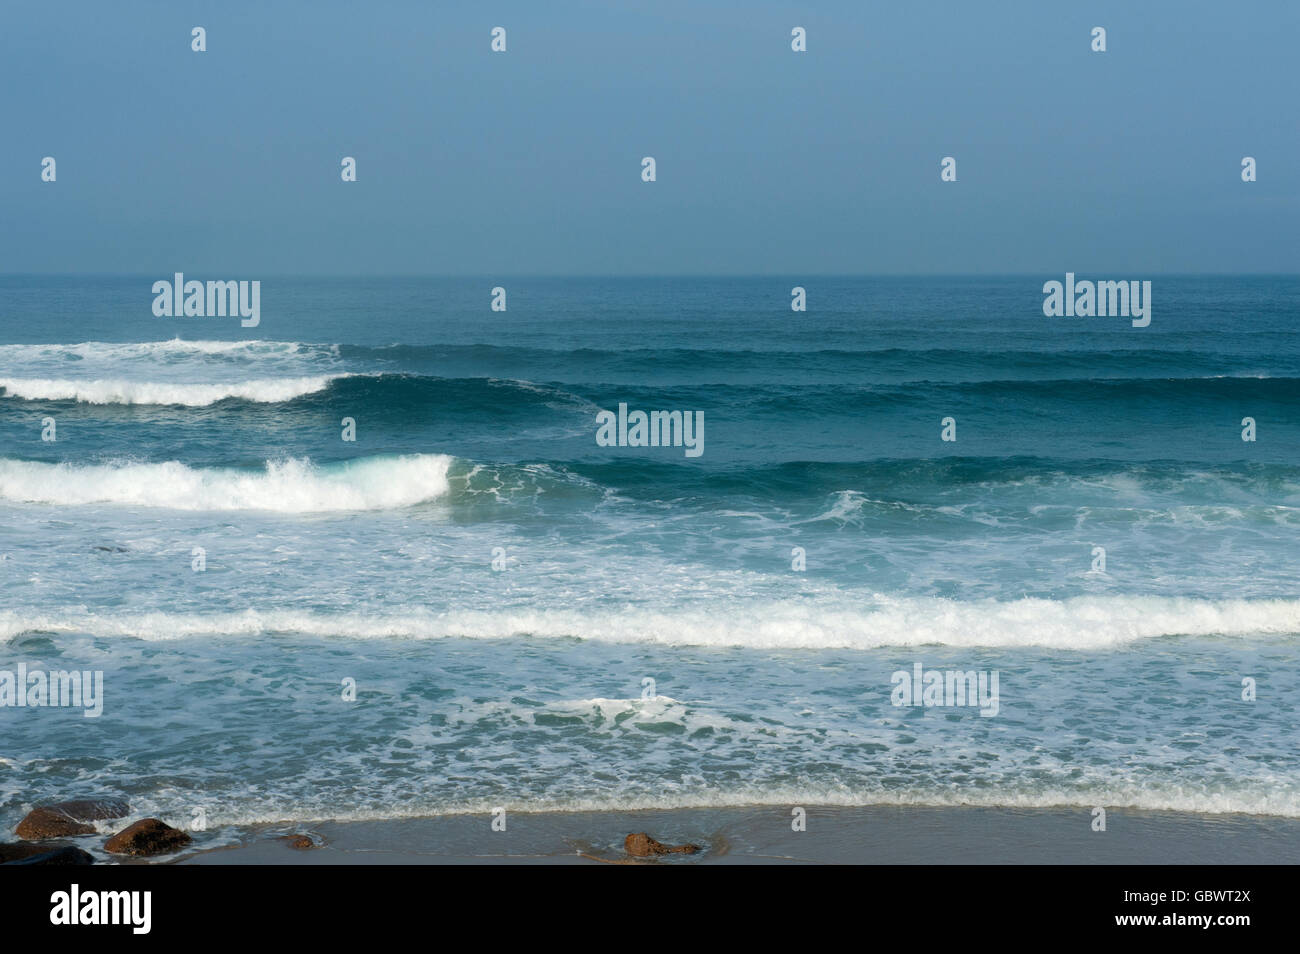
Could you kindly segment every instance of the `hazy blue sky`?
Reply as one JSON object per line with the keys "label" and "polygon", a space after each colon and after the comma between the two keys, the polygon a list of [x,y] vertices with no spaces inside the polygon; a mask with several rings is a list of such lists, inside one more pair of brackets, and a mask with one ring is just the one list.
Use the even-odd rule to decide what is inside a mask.
{"label": "hazy blue sky", "polygon": [[[50,1],[2,5],[0,31],[0,272],[108,272],[248,277],[280,273],[593,274],[1044,273],[1297,272],[1300,251],[1300,2],[1047,2],[710,2],[702,0],[470,2]],[[941,183],[938,163],[947,154],[958,159],[958,182]],[[359,182],[340,182],[341,157],[357,157]],[[508,53],[489,51],[491,27],[508,29]],[[1108,53],[1090,51],[1091,27],[1108,28]],[[191,27],[207,28],[208,53],[190,52]],[[1257,157],[1259,182],[1240,181],[1242,156]],[[808,53],[790,51],[790,29],[808,29]],[[657,157],[658,182],[641,182],[640,159]],[[40,182],[40,160],[56,157],[58,182]]]}

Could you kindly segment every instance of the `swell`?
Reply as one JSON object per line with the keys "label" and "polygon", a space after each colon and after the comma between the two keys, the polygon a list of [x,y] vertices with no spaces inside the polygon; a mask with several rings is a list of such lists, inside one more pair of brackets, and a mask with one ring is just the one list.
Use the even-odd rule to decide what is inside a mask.
{"label": "swell", "polygon": [[872,492],[893,500],[918,501],[940,496],[967,499],[995,499],[1005,492],[1050,496],[1060,505],[1080,504],[1087,497],[1131,500],[1146,495],[1215,503],[1259,501],[1300,506],[1300,468],[1286,464],[1255,462],[1203,465],[1181,460],[1159,460],[1137,463],[1100,459],[953,456],[934,458],[885,458],[840,462],[798,461],[733,467],[705,471],[662,459],[623,459],[604,462],[570,462],[564,470],[588,482],[634,496],[658,499],[692,496],[711,499],[745,495],[783,500],[818,497],[850,491]]}
{"label": "swell", "polygon": [[727,381],[738,375],[790,373],[804,380],[840,380],[851,377],[951,380],[1105,378],[1259,376],[1269,374],[1300,375],[1300,362],[1284,353],[1182,349],[1090,349],[903,348],[777,350],[696,348],[573,349],[480,345],[397,345],[382,347],[340,345],[340,357],[351,362],[382,362],[417,372],[449,367],[518,368],[526,373],[573,379],[599,380],[625,375],[640,382],[667,372],[685,374],[712,373]]}
{"label": "swell", "polygon": [[740,348],[554,348],[473,344],[387,345],[383,346],[266,340],[191,340],[175,338],[156,341],[23,344],[0,344],[0,365],[11,369],[31,365],[72,369],[107,364],[185,365],[201,362],[213,367],[287,362],[360,365],[363,371],[409,371],[425,374],[449,362],[479,363],[486,367],[528,363],[539,370],[573,367],[599,374],[603,370],[635,372],[641,379],[663,367],[684,370],[817,372],[823,370],[851,373],[898,370],[929,371],[930,377],[942,379],[947,372],[976,374],[978,380],[997,379],[999,370],[1015,377],[1054,379],[1065,375],[1083,379],[1112,378],[1300,375],[1300,357],[1267,350],[1245,351],[1194,349],[1041,348],[1037,349],[894,347],[852,349],[830,348],[795,350]]}
{"label": "swell", "polygon": [[409,373],[351,374],[331,380],[327,388],[301,397],[308,402],[364,402],[378,410],[413,408],[497,417],[549,411],[576,412],[592,418],[599,409],[615,409],[621,401],[633,408],[707,410],[727,421],[754,418],[786,419],[829,418],[893,412],[902,407],[931,410],[939,400],[974,409],[1067,407],[1070,414],[1084,414],[1091,407],[1112,415],[1134,408],[1234,408],[1245,401],[1281,408],[1300,407],[1300,377],[1248,377],[1077,379],[1071,378],[962,381],[920,380],[880,384],[867,379],[850,383],[815,383],[776,380],[759,383],[616,384],[585,376],[581,381],[542,378],[538,380],[485,377],[439,377]]}
{"label": "swell", "polygon": [[784,407],[801,412],[848,413],[900,402],[916,405],[940,397],[971,401],[1069,401],[1076,404],[1126,400],[1225,402],[1244,399],[1300,402],[1300,361],[1292,355],[1242,351],[1223,353],[1197,349],[999,350],[988,348],[911,348],[788,350],[649,348],[622,350],[591,348],[564,349],[481,345],[395,345],[382,347],[279,341],[171,341],[0,346],[3,396],[16,400],[203,406],[227,400],[278,404],[313,397],[364,398],[387,402],[443,402],[468,409],[499,410],[559,401],[578,407],[630,397],[636,400],[687,399],[710,406],[752,404],[762,412]]}
{"label": "swell", "polygon": [[1300,508],[1300,467],[1257,462],[1199,467],[1184,461],[1154,461],[1138,464],[1092,459],[957,457],[761,464],[704,470],[665,460],[474,462],[432,452],[317,462],[306,457],[271,459],[260,468],[188,465],[177,461],[112,460],[88,464],[0,458],[0,501],[56,505],[119,504],[190,510],[256,509],[308,512],[315,510],[365,510],[407,506],[444,496],[464,502],[489,501],[493,504],[581,501],[588,507],[611,498],[719,507],[750,500],[774,506],[800,501],[818,506],[826,519],[872,508],[950,509],[953,501],[1022,508],[1027,506],[1159,508],[1202,505],[1233,512],[1264,508],[1274,517]]}
{"label": "swell", "polygon": [[947,381],[927,380],[902,383],[807,384],[799,383],[661,385],[657,386],[539,381],[490,377],[441,377],[402,372],[349,374],[294,376],[201,383],[120,379],[0,378],[1,397],[34,401],[74,401],[93,404],[207,406],[226,400],[263,404],[308,402],[307,407],[345,402],[356,410],[457,412],[503,420],[556,411],[590,416],[624,402],[642,409],[710,409],[725,416],[802,417],[839,417],[892,411],[902,407],[931,409],[938,400],[966,408],[1067,406],[1074,415],[1090,408],[1234,408],[1242,402],[1259,402],[1278,408],[1300,407],[1300,377],[1249,377]]}

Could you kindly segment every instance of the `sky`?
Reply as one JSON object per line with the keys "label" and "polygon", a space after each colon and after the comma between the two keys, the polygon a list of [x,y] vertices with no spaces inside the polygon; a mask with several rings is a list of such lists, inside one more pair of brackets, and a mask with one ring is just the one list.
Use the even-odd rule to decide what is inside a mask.
{"label": "sky", "polygon": [[[1295,273],[1300,267],[1300,4],[1293,0],[1070,2],[1056,0],[776,3],[763,0],[635,0],[520,2],[182,0],[51,1],[0,5],[0,273],[199,274],[253,279],[261,275],[597,275],[1044,274]],[[1256,157],[1258,182],[1241,182],[1242,157]],[[357,159],[357,182],[340,180],[342,157]],[[957,182],[940,181],[940,161],[956,158]],[[491,52],[491,29],[505,27],[507,52]],[[207,52],[191,51],[192,27],[206,28]],[[1107,52],[1092,52],[1092,27],[1107,29]],[[791,51],[791,29],[806,28],[807,52]],[[642,157],[656,158],[656,182],[641,181]],[[41,182],[43,157],[56,158],[57,181]]]}

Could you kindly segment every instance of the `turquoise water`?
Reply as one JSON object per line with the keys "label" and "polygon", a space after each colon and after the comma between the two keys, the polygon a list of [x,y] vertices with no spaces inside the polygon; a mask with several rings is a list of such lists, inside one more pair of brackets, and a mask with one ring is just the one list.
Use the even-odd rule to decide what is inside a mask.
{"label": "turquoise water", "polygon": [[[1297,531],[1300,527],[1300,279],[1159,277],[1147,329],[1116,318],[1046,319],[1039,276],[990,279],[263,280],[259,327],[230,318],[154,318],[150,278],[0,278],[0,667],[103,670],[104,714],[90,720],[74,709],[0,707],[0,824],[12,825],[33,801],[109,793],[179,825],[201,808],[211,828],[282,819],[385,817],[467,811],[772,803],[1133,806],[1300,816]],[[596,414],[617,407],[703,413],[705,450],[599,446]],[[892,673],[924,668],[999,673],[997,714],[971,706],[894,706]],[[791,286],[807,286],[809,311],[790,312]],[[507,287],[508,311],[490,311],[490,289]],[[1256,419],[1257,441],[1242,441],[1242,418]],[[41,441],[44,418],[56,420],[57,440]],[[945,417],[954,418],[957,441],[940,440]],[[1258,699],[1242,701],[1244,678],[1256,680]]]}

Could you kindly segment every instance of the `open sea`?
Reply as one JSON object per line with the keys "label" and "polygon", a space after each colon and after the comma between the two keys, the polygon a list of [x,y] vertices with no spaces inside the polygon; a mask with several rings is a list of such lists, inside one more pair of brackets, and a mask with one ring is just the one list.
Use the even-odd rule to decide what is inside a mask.
{"label": "open sea", "polygon": [[[1113,806],[1300,817],[1300,278],[1155,278],[1149,328],[1118,318],[1045,318],[1042,282],[1062,278],[262,279],[260,325],[244,329],[237,318],[155,318],[151,308],[156,277],[0,277],[0,669],[103,671],[103,710],[0,707],[0,828],[11,828],[35,802],[114,795],[177,826],[204,818],[209,841],[238,826],[282,820],[375,819],[473,812],[767,805]],[[703,412],[703,450],[599,445],[597,412],[629,410]],[[936,669],[998,673],[997,714],[969,706],[894,706],[892,673]],[[807,287],[807,312],[790,310],[792,286]],[[507,311],[490,310],[494,285],[507,288]]]}

